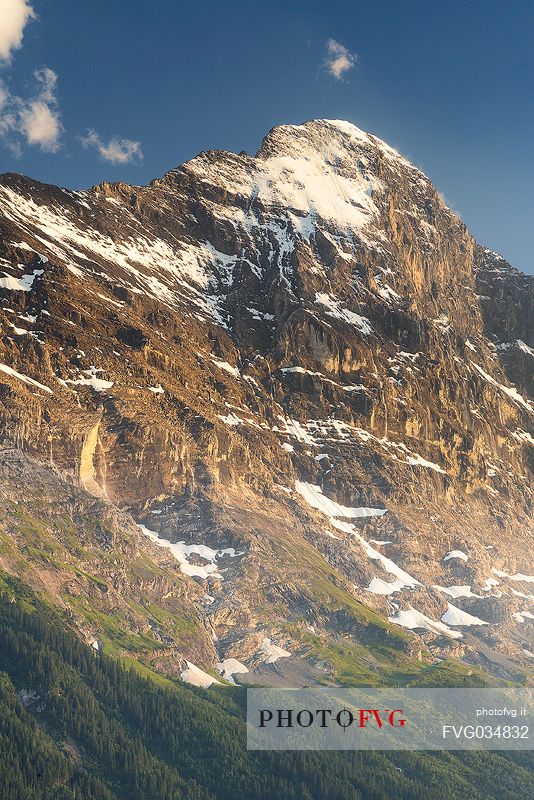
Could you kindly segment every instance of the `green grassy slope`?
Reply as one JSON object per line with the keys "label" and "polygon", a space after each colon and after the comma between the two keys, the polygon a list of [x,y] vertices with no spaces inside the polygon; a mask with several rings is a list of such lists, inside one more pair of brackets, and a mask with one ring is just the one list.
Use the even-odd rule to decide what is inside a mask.
{"label": "green grassy slope", "polygon": [[0,797],[4,800],[213,800],[233,800],[237,797],[258,800],[413,800],[436,797],[448,800],[516,800],[534,796],[534,773],[528,755],[424,753],[248,753],[245,748],[244,689],[199,690],[153,674],[145,667],[142,675],[109,656],[96,653],[80,640],[64,618],[14,578],[5,577],[0,600]]}

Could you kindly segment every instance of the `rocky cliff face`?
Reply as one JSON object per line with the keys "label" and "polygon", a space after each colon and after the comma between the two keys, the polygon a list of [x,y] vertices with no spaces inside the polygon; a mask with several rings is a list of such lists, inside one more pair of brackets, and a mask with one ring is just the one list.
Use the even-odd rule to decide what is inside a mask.
{"label": "rocky cliff face", "polygon": [[523,274],[509,265],[500,255],[480,247],[475,268],[477,290],[484,322],[485,333],[489,341],[489,345],[497,356],[508,378],[531,398],[534,392],[532,361],[533,356],[534,304],[534,282],[531,277]]}
{"label": "rocky cliff face", "polygon": [[[445,205],[427,177],[381,141],[344,122],[322,120],[272,129],[256,156],[210,150],[143,187],[107,183],[84,192],[65,191],[12,174],[0,178],[1,430],[4,443],[48,464],[56,476],[132,514],[143,526],[140,546],[152,552],[167,541],[166,552],[208,597],[197,617],[217,642],[212,659],[238,658],[265,680],[269,662],[295,679],[335,673],[332,648],[378,638],[398,634],[400,651],[429,663],[452,653],[506,675],[524,672],[531,658],[532,544],[529,468],[532,374],[532,281],[475,242],[461,220]],[[418,631],[422,638],[403,638],[402,627]],[[293,657],[273,651],[275,642]]]}

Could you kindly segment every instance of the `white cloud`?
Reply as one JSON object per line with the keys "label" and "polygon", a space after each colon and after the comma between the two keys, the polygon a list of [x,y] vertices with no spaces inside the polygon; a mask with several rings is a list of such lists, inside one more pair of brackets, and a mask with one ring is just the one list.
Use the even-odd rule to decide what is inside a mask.
{"label": "white cloud", "polygon": [[55,152],[59,149],[62,127],[59,117],[56,94],[57,74],[48,68],[37,70],[34,74],[40,88],[36,98],[28,103],[23,101],[19,111],[19,130],[25,137],[28,144],[37,145],[44,151]]}
{"label": "white cloud", "polygon": [[60,147],[60,139],[63,130],[57,105],[56,89],[57,79],[56,73],[50,69],[45,67],[34,72],[36,84],[34,96],[30,99],[26,99],[10,94],[4,84],[0,85],[0,136],[15,155],[20,155],[21,150],[20,137],[23,137],[27,144],[39,146],[44,152],[57,152]]}
{"label": "white cloud", "polygon": [[34,11],[30,4],[25,0],[0,0],[0,60],[9,61],[13,51],[21,47],[24,29],[28,21],[36,16]]}
{"label": "white cloud", "polygon": [[324,65],[327,71],[337,80],[342,80],[344,73],[350,70],[356,65],[357,59],[356,54],[350,52],[344,45],[333,39],[328,39],[326,44],[327,54],[324,61]]}
{"label": "white cloud", "polygon": [[80,139],[82,146],[85,148],[95,147],[103,160],[116,164],[124,164],[143,160],[143,155],[140,142],[114,136],[105,144],[99,134],[95,131],[90,129],[85,136]]}
{"label": "white cloud", "polygon": [[4,84],[0,81],[0,110],[1,112],[5,105],[6,107],[9,97],[9,93],[7,89]]}
{"label": "white cloud", "polygon": [[29,145],[39,145],[42,150],[49,152],[56,152],[59,148],[59,141],[61,130],[61,125],[56,111],[50,108],[46,103],[39,101],[33,101],[29,107],[23,109],[20,114],[21,128]]}

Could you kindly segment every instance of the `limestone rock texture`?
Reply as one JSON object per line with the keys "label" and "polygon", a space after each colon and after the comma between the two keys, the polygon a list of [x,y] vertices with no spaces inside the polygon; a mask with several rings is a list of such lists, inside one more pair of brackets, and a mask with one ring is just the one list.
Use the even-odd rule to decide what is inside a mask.
{"label": "limestone rock texture", "polygon": [[[256,155],[206,151],[144,187],[109,182],[85,191],[62,190],[13,173],[0,176],[0,436],[7,460],[17,458],[21,471],[48,470],[51,486],[71,487],[82,506],[91,500],[127,521],[135,551],[172,565],[200,643],[195,647],[176,632],[168,654],[154,650],[150,663],[170,665],[172,653],[210,670],[226,658],[236,658],[250,669],[245,679],[286,683],[339,680],[339,649],[365,682],[394,680],[390,642],[408,664],[436,665],[449,657],[508,679],[527,680],[533,652],[532,440],[533,280],[478,243],[422,172],[382,141],[343,121],[318,120],[273,128]],[[155,603],[171,591],[168,574],[149,588]],[[127,546],[116,557],[131,559]],[[101,635],[95,618],[90,635]],[[26,500],[21,478],[19,506]]]}

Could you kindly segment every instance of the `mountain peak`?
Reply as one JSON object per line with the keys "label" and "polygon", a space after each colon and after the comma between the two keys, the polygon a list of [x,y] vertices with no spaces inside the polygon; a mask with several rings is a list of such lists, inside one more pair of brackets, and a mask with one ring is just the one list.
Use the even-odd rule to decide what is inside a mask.
{"label": "mountain peak", "polygon": [[265,138],[259,153],[265,149],[269,150],[271,143],[280,145],[284,140],[305,139],[311,150],[318,151],[332,146],[347,150],[354,155],[363,148],[379,151],[383,157],[417,171],[426,178],[419,169],[392,147],[378,137],[359,128],[355,124],[345,120],[334,120],[317,118],[298,124],[282,124],[273,128]]}
{"label": "mountain peak", "polygon": [[[316,626],[318,643],[358,635],[408,641],[394,624],[421,629],[434,654],[464,656],[476,664],[491,647],[522,660],[517,631],[532,578],[527,556],[529,515],[528,457],[532,345],[527,280],[475,243],[463,223],[445,206],[429,180],[377,138],[341,121],[314,120],[299,126],[278,126],[267,135],[257,155],[205,152],[146,187],[107,183],[85,193],[64,190],[12,176],[0,181],[0,437],[39,460],[52,498],[60,479],[76,483],[87,504],[94,495],[112,517],[111,502],[130,511],[142,526],[132,538],[131,519],[122,521],[133,549],[158,556],[181,574],[173,587],[130,558],[142,571],[142,593],[198,619],[197,636],[179,641],[184,661],[206,668],[236,658],[262,683],[275,656],[279,674],[297,662],[303,682],[314,682],[322,656],[310,649],[307,623]],[[24,528],[12,564],[20,575],[20,557],[45,559],[53,586],[71,586],[63,555],[49,561],[32,528]],[[120,604],[125,572],[106,573],[107,592],[96,591],[91,635],[101,641],[100,621]],[[153,657],[158,664],[171,632],[135,612],[139,630],[162,633]],[[16,472],[19,487],[34,486],[36,468],[25,458]],[[466,622],[483,624],[483,645],[461,634]],[[108,546],[109,527],[90,528]],[[462,613],[448,614],[447,597],[452,597]],[[67,605],[81,591],[60,592]],[[82,574],[93,573],[87,555]]]}

